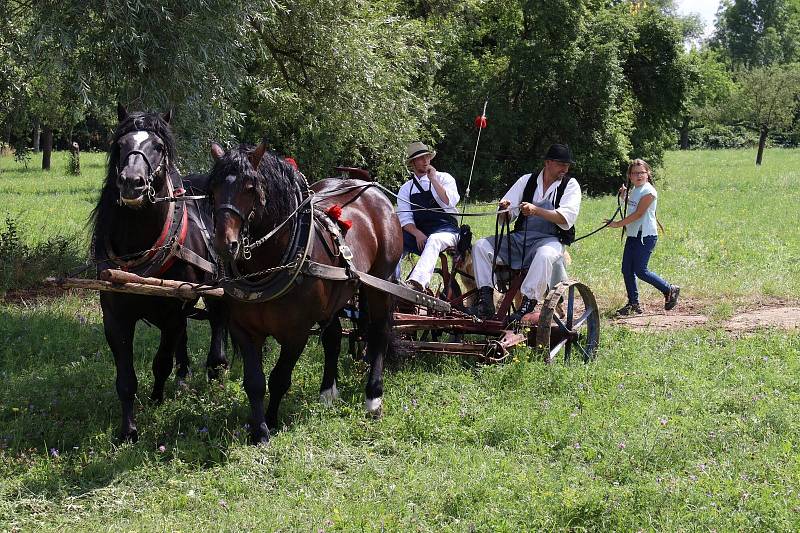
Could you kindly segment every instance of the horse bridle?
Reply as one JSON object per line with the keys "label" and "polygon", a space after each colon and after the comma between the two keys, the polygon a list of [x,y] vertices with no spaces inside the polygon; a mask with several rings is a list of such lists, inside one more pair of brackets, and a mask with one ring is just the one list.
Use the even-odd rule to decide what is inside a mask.
{"label": "horse bridle", "polygon": [[[290,221],[294,218],[303,207],[310,203],[313,203],[314,196],[313,191],[306,186],[307,194],[306,198],[299,202],[294,211],[283,221],[265,235],[251,243],[249,226],[255,215],[256,205],[255,198],[249,213],[245,216],[242,212],[236,205],[232,203],[231,193],[226,191],[227,193],[223,203],[215,211],[219,216],[226,210],[230,211],[238,217],[242,222],[239,234],[239,238],[242,248],[242,255],[245,260],[249,260],[252,256],[252,249],[262,245],[279,231]],[[302,192],[298,183],[297,185],[298,199],[302,197]],[[217,217],[215,215],[214,220],[215,225]]]}
{"label": "horse bridle", "polygon": [[[252,256],[251,251],[251,246],[249,242],[249,226],[255,215],[256,200],[254,199],[249,214],[245,216],[240,209],[233,203],[231,192],[226,190],[224,201],[215,211],[217,215],[221,215],[226,210],[230,211],[238,217],[241,221],[241,225],[239,233],[239,239],[242,246],[243,256],[245,260],[249,260]],[[214,216],[214,225],[218,217]]]}
{"label": "horse bridle", "polygon": [[[146,154],[139,150],[134,149],[127,153],[124,159],[119,162],[117,169],[117,177],[120,178],[123,169],[128,165],[122,163],[127,163],[130,157],[137,154],[141,156],[146,163],[148,168],[149,174],[144,178],[145,184],[144,196],[150,203],[154,204],[161,200],[156,198],[156,192],[153,186],[153,182],[156,175],[163,170],[165,180],[167,177],[166,169],[168,168],[168,156],[166,150],[163,151],[161,159],[158,165],[154,169],[149,159]],[[154,135],[153,132],[147,132]]]}

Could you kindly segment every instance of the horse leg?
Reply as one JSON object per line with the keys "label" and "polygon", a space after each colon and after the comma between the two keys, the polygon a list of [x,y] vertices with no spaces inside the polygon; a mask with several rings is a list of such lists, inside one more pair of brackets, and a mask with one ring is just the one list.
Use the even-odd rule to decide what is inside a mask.
{"label": "horse leg", "polygon": [[179,383],[184,381],[191,375],[190,364],[187,343],[188,345],[187,325],[185,320],[184,323],[181,334],[177,341],[175,348],[176,377]]}
{"label": "horse leg", "polygon": [[134,414],[134,401],[138,386],[133,360],[133,341],[136,321],[132,319],[119,319],[115,317],[103,306],[103,320],[105,337],[114,357],[116,372],[116,388],[121,405],[122,417],[119,437],[121,441],[137,442],[138,436]]}
{"label": "horse leg", "polygon": [[152,401],[159,403],[163,402],[165,384],[172,370],[174,353],[180,365],[181,351],[186,361],[183,362],[184,368],[188,369],[188,359],[186,343],[187,339],[186,326],[186,319],[181,317],[176,321],[170,321],[161,325],[161,335],[158,349],[152,363],[152,370],[154,378],[153,390],[150,397]]}
{"label": "horse leg", "polygon": [[367,414],[377,417],[382,415],[383,378],[384,358],[387,349],[390,333],[391,300],[386,294],[372,290],[365,290],[364,294],[368,297],[369,320],[367,336],[367,359],[370,365],[366,387],[366,396],[365,405]]}
{"label": "horse leg", "polygon": [[225,350],[225,344],[226,340],[229,314],[227,306],[223,301],[215,300],[207,297],[204,301],[209,314],[209,322],[211,330],[211,340],[206,363],[207,375],[209,380],[219,379],[222,370],[229,368],[229,362]]}
{"label": "horse leg", "polygon": [[250,424],[251,442],[255,444],[266,444],[269,439],[269,432],[264,413],[264,398],[266,391],[266,383],[263,370],[262,353],[263,338],[259,342],[255,340],[233,323],[229,327],[232,338],[241,349],[243,364],[243,383],[251,408]]}
{"label": "horse leg", "polygon": [[279,357],[269,377],[269,391],[270,395],[266,415],[266,420],[268,427],[273,429],[277,428],[278,412],[279,405],[283,397],[288,390],[291,384],[291,378],[292,372],[296,364],[306,345],[308,338],[308,333],[303,333],[298,336],[283,340]]}
{"label": "horse leg", "polygon": [[339,396],[336,384],[338,375],[338,362],[341,350],[342,329],[341,325],[341,321],[338,316],[334,316],[326,325],[320,324],[323,328],[320,336],[324,351],[325,358],[324,369],[320,391],[320,402],[327,406],[331,406]]}

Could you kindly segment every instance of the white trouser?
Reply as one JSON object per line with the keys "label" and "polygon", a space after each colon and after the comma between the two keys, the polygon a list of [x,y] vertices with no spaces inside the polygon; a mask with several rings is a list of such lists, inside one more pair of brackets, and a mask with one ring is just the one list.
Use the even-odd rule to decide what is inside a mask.
{"label": "white trouser", "polygon": [[[543,242],[537,250],[532,263],[521,285],[521,291],[524,296],[542,303],[553,277],[555,264],[560,262],[563,256],[563,245],[554,237]],[[494,246],[490,241],[484,238],[475,242],[472,248],[475,280],[478,287],[493,286],[492,273],[492,267],[494,252]],[[559,278],[566,277],[562,262],[556,272]],[[505,264],[498,256],[498,264]]]}
{"label": "white trouser", "polygon": [[445,232],[438,232],[430,235],[427,240],[421,255],[416,265],[407,279],[417,281],[421,286],[426,287],[430,281],[434,270],[441,252],[450,247],[456,246],[459,236],[457,233]]}

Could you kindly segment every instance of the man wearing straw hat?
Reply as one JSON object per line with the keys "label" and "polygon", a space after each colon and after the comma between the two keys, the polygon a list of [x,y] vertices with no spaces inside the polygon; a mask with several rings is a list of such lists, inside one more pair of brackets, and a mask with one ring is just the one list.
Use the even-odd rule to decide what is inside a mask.
{"label": "man wearing straw hat", "polygon": [[416,140],[407,146],[406,162],[410,170],[410,178],[401,187],[398,194],[397,214],[403,230],[404,244],[404,253],[414,253],[421,256],[406,283],[416,290],[424,291],[430,281],[440,253],[447,248],[457,244],[459,232],[458,222],[453,213],[457,213],[456,206],[460,199],[455,180],[450,174],[438,171],[430,164],[436,153],[423,143]]}
{"label": "man wearing straw hat", "polygon": [[488,318],[495,314],[493,298],[494,293],[492,265],[497,253],[497,264],[509,265],[514,269],[528,269],[520,289],[523,299],[519,309],[509,317],[509,323],[517,322],[525,315],[534,311],[538,301],[542,301],[550,283],[555,263],[562,259],[565,245],[571,244],[575,238],[574,225],[580,209],[581,199],[581,188],[577,181],[567,175],[570,165],[575,164],[569,147],[561,144],[552,144],[546,153],[544,167],[538,174],[526,174],[519,178],[498,204],[500,211],[510,210],[497,216],[509,219],[517,219],[513,230],[496,246],[496,238],[479,239],[473,246],[473,264],[476,284],[479,288],[478,303],[468,309],[469,313],[482,318]]}

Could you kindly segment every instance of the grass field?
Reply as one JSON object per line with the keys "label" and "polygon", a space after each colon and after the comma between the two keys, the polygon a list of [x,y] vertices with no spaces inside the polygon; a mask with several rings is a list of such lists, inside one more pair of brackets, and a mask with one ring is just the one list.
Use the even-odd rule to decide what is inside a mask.
{"label": "grass field", "polygon": [[[241,363],[237,359],[223,384],[207,384],[201,370],[208,334],[205,324],[191,324],[190,351],[197,371],[184,387],[169,382],[165,404],[154,407],[146,401],[152,382],[149,367],[158,340],[154,331],[140,323],[136,345],[141,404],[138,409],[139,443],[118,446],[114,441],[119,418],[111,356],[104,339],[96,296],[0,303],[0,530],[418,530],[427,531],[608,530],[797,530],[800,525],[800,423],[800,334],[769,330],[735,337],[718,328],[637,334],[604,321],[596,363],[545,366],[520,348],[514,363],[488,367],[448,358],[416,358],[386,372],[385,416],[376,422],[362,415],[364,365],[342,357],[341,402],[329,410],[316,403],[323,362],[315,339],[295,371],[293,385],[281,407],[283,427],[265,448],[246,445],[247,401],[241,385]],[[670,153],[658,177],[659,217],[666,228],[650,267],[684,288],[681,295],[716,314],[729,314],[756,301],[800,299],[798,216],[800,151],[769,150],[763,168],[754,168],[752,151]],[[83,227],[103,174],[104,156],[85,153],[81,178],[21,169],[9,158],[0,158],[0,206],[19,222],[22,237],[32,244],[59,234],[85,240]],[[605,311],[623,302],[619,233],[608,231],[573,246],[571,275],[585,281],[597,294]],[[617,207],[614,198],[585,199],[579,221],[579,235],[597,225]],[[479,236],[494,230],[492,221],[472,225]],[[278,354],[271,343],[264,358],[267,368]],[[647,287],[642,294],[654,306],[660,296]]]}

